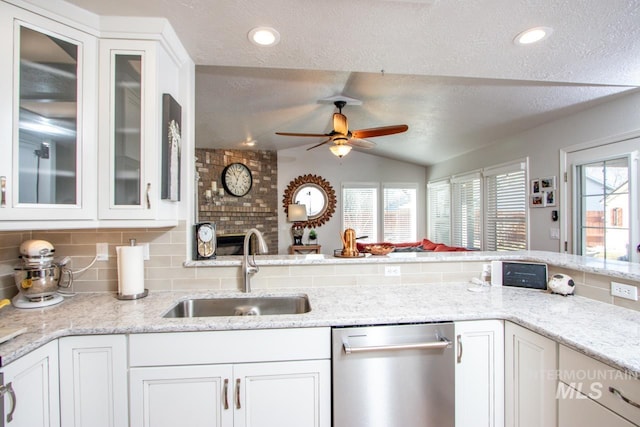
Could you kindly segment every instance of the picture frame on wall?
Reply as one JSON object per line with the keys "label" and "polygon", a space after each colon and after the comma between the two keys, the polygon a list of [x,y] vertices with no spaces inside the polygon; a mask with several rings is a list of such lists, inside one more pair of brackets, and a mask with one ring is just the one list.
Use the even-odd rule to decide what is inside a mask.
{"label": "picture frame on wall", "polygon": [[532,194],[530,197],[530,206],[536,208],[545,207],[545,202],[546,198],[544,193],[539,193],[537,194]]}
{"label": "picture frame on wall", "polygon": [[540,193],[540,180],[538,179],[534,179],[532,180],[531,181],[531,191],[530,189],[531,194],[536,194]]}
{"label": "picture frame on wall", "polygon": [[162,170],[161,197],[163,200],[176,201],[180,201],[180,183],[181,179],[180,175],[181,155],[181,105],[169,94],[163,94],[162,146]]}
{"label": "picture frame on wall", "polygon": [[545,195],[544,199],[545,198],[544,202],[545,206],[556,206],[557,203],[556,198],[556,190],[552,190],[544,193]]}
{"label": "picture frame on wall", "polygon": [[540,191],[555,190],[556,188],[556,178],[557,177],[554,176],[550,177],[540,178]]}

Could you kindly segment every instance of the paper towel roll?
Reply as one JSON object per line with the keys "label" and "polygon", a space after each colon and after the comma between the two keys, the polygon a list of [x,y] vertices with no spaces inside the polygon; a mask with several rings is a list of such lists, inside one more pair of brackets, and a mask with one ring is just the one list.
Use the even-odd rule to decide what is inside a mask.
{"label": "paper towel roll", "polygon": [[143,246],[116,246],[117,257],[118,277],[118,293],[124,296],[128,296],[140,294],[144,292],[144,257]]}

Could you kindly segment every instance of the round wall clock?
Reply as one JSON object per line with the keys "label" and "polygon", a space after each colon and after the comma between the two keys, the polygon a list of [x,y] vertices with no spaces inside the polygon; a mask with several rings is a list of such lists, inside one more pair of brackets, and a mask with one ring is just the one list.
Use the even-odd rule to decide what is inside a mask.
{"label": "round wall clock", "polygon": [[224,168],[222,175],[222,181],[224,189],[230,194],[234,196],[239,197],[246,195],[250,190],[252,186],[252,176],[251,172],[247,166],[241,163],[232,163]]}

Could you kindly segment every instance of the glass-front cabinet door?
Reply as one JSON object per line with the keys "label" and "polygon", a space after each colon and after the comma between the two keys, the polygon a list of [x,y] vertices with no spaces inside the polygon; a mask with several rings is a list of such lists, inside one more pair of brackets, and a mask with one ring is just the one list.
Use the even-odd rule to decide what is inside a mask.
{"label": "glass-front cabinet door", "polygon": [[155,47],[154,42],[117,40],[101,40],[100,45],[101,90],[100,103],[101,129],[100,134],[100,187],[105,189],[99,195],[99,211],[100,219],[139,219],[152,218],[154,214],[157,180],[153,178],[156,169],[150,160],[154,157],[155,128],[158,121],[156,114],[158,110],[155,89]]}
{"label": "glass-front cabinet door", "polygon": [[2,75],[12,77],[2,79],[0,109],[3,153],[0,157],[0,220],[56,220],[87,219],[95,216],[96,197],[88,190],[96,181],[94,148],[96,144],[95,118],[96,80],[95,76],[96,42],[94,37],[58,23],[2,3],[0,7],[2,29],[0,51],[7,60],[1,65]]}

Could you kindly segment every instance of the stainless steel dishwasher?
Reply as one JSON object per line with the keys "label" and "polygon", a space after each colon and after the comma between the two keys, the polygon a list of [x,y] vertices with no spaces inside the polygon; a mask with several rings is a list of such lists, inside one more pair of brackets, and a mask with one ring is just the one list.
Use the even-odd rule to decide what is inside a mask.
{"label": "stainless steel dishwasher", "polygon": [[455,419],[454,372],[455,357],[451,339],[454,335],[454,323],[438,323],[334,328],[332,332],[332,347],[333,427],[449,427],[453,427]]}

